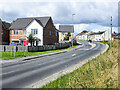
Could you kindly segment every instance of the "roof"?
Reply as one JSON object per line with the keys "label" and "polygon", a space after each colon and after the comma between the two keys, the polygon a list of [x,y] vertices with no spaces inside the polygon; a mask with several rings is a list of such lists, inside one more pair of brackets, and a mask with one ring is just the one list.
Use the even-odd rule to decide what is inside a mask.
{"label": "roof", "polygon": [[9,28],[11,24],[7,22],[3,21],[0,19],[0,23],[3,30],[9,30]]}
{"label": "roof", "polygon": [[47,23],[51,17],[30,17],[28,18],[19,18],[11,25],[10,29],[24,29],[34,20],[35,20],[43,27],[45,27]]}
{"label": "roof", "polygon": [[84,35],[89,33],[87,32],[82,32],[77,35]]}
{"label": "roof", "polygon": [[9,28],[11,24],[6,22],[2,21],[2,26],[4,30],[9,30]]}
{"label": "roof", "polygon": [[72,25],[59,25],[59,31],[62,32],[74,32],[74,26]]}
{"label": "roof", "polygon": [[106,31],[100,31],[98,32],[94,32],[89,35],[97,35],[102,34]]}

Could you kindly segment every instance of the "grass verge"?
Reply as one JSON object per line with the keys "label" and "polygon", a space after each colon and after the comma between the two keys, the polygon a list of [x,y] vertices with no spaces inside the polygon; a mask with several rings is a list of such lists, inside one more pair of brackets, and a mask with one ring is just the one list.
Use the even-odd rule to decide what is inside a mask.
{"label": "grass verge", "polygon": [[[17,58],[24,57],[24,52],[16,52],[15,54],[16,56],[14,58],[14,51],[12,54],[12,58],[11,56],[11,52],[0,52],[0,56],[1,55],[3,56],[1,57],[0,58],[6,60],[13,59]],[[75,45],[72,47],[67,48],[63,49],[53,50],[38,52],[26,52],[26,56],[39,55],[40,54],[49,53],[53,52],[60,51],[72,48],[79,46],[80,45]]]}
{"label": "grass verge", "polygon": [[117,63],[118,57],[118,41],[113,41],[113,45],[112,46],[108,51],[103,54],[102,54],[96,58],[85,64],[76,70],[71,73],[65,75],[59,78],[54,81],[53,81],[42,87],[43,88],[118,88],[118,61]]}

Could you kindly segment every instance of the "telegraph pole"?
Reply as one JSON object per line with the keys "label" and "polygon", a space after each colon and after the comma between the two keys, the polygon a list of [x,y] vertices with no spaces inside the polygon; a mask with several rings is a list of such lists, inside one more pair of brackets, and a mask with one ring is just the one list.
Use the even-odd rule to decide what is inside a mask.
{"label": "telegraph pole", "polygon": [[72,41],[72,47],[73,45],[73,40],[74,32],[74,28],[73,17],[75,14],[72,14],[72,17],[73,29]]}
{"label": "telegraph pole", "polygon": [[112,47],[112,15],[111,18],[111,40],[110,47]]}

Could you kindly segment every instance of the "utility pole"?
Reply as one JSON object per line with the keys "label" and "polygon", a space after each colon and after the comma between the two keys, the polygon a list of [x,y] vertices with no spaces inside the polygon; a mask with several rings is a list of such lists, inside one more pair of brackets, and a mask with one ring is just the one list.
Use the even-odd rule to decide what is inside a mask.
{"label": "utility pole", "polygon": [[[74,25],[73,26],[73,30],[72,41],[72,45],[73,47],[73,42],[74,30]],[[74,24],[73,21],[73,16],[76,14],[72,14],[72,23]]]}
{"label": "utility pole", "polygon": [[111,40],[110,47],[112,47],[112,15],[111,18]]}

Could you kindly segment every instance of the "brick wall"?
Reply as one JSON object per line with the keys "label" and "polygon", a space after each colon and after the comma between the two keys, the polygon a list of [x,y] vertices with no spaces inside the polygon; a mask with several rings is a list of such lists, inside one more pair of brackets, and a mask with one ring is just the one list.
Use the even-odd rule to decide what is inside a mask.
{"label": "brick wall", "polygon": [[20,39],[19,41],[20,37],[26,37],[26,35],[23,35],[23,30],[18,30],[18,35],[14,35],[14,30],[10,30],[10,43],[14,40],[18,40],[20,44]]}
{"label": "brick wall", "polygon": [[[56,30],[53,23],[51,18],[50,18],[46,26],[44,27],[43,32],[43,44],[46,45],[55,45],[53,44],[58,43],[59,39],[59,37],[58,32],[56,37]],[[50,36],[50,32],[51,30],[51,34]]]}
{"label": "brick wall", "polygon": [[8,28],[10,27],[6,27],[5,23],[6,24],[10,26],[10,23],[2,22],[0,19],[0,44],[7,45],[8,45],[10,41],[9,40],[9,29]]}
{"label": "brick wall", "polygon": [[2,22],[0,18],[0,44],[2,44]]}

